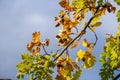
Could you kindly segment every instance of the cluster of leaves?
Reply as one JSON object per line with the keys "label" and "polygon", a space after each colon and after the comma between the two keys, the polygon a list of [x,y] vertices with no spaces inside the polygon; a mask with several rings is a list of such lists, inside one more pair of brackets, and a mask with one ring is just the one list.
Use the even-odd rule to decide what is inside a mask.
{"label": "cluster of leaves", "polygon": [[91,54],[93,49],[93,46],[90,42],[89,44],[86,39],[83,40],[83,44],[81,44],[89,49],[86,51],[80,50],[78,51],[76,60],[77,62],[81,60],[85,63],[83,63],[83,68],[89,69],[90,68],[94,66],[95,61],[96,61],[94,56]]}
{"label": "cluster of leaves", "polygon": [[[24,76],[28,74],[30,76],[30,80],[36,80],[34,79],[41,80],[51,80],[53,79],[51,74],[53,73],[52,68],[56,67],[58,75],[54,78],[57,80],[78,80],[80,76],[82,73],[82,69],[89,69],[93,67],[96,61],[95,57],[92,53],[93,49],[97,42],[97,36],[95,32],[95,29],[100,26],[101,26],[102,22],[99,21],[103,15],[105,15],[107,10],[110,14],[112,12],[114,13],[116,9],[112,4],[105,0],[106,1],[100,0],[72,0],[70,3],[70,0],[59,0],[59,4],[63,9],[64,10],[60,10],[59,15],[58,17],[55,17],[56,25],[56,27],[61,27],[58,34],[57,33],[56,37],[58,41],[58,46],[61,46],[60,53],[56,52],[56,54],[52,53],[48,54],[48,53],[45,48],[45,46],[48,46],[51,40],[47,39],[43,42],[40,41],[40,32],[37,32],[33,33],[33,40],[27,45],[27,49],[31,54],[26,53],[22,54],[22,59],[23,61],[21,63],[17,64],[18,71],[17,78],[19,79],[24,78]],[[103,68],[102,68],[100,73],[101,77],[107,80],[107,78],[111,77],[113,78],[113,76],[110,76],[114,74],[113,70],[115,67],[115,69],[119,68],[118,64],[120,64],[120,55],[118,54],[119,52],[116,53],[120,48],[118,50],[118,47],[120,44],[117,43],[120,43],[115,41],[117,40],[118,42],[118,36],[120,36],[120,32],[118,32],[116,36],[109,36],[111,37],[106,39],[108,43],[107,44],[105,48],[105,53],[104,51],[101,55],[101,59],[100,60],[102,63]],[[71,49],[75,48],[79,45],[81,37],[86,34],[88,28],[90,30],[94,33],[95,38],[94,42],[88,42],[88,40],[87,39],[83,39],[82,45],[88,49],[86,51],[81,49],[76,53],[76,62],[72,60],[70,56],[68,51],[69,49],[67,48],[71,47]],[[90,12],[92,14],[88,22],[84,22],[85,18],[88,16],[85,14]],[[78,66],[76,63],[81,61],[83,62],[82,67]],[[118,22],[120,18],[120,11],[117,12]],[[79,25],[83,24],[82,28],[83,29],[79,31],[78,26]],[[45,53],[46,54],[41,54],[40,52],[41,48],[42,47]],[[115,0],[118,5],[120,3],[119,0]],[[106,75],[105,71],[107,71],[111,73],[107,74]],[[75,36],[70,36],[73,35]],[[114,48],[112,47],[115,46]]]}
{"label": "cluster of leaves", "polygon": [[[62,10],[59,12],[59,16],[57,17],[55,17],[55,21],[57,22],[56,27],[59,27],[61,24],[62,28],[59,30],[59,34],[56,35],[56,37],[58,40],[58,45],[61,46],[67,46],[73,39],[74,38],[70,36],[73,34],[78,35],[79,33],[77,32],[79,32],[77,28],[78,25],[82,23],[86,16],[85,14],[89,12],[89,10],[92,14],[92,16],[90,20],[88,21],[90,22],[85,22],[83,27],[84,27],[83,31],[84,33],[80,35],[84,35],[86,31],[86,28],[89,27],[89,28],[93,33],[95,29],[95,28],[101,25],[102,23],[103,22],[99,22],[99,21],[104,14],[105,16],[105,12],[108,11],[109,13],[112,12],[114,13],[116,9],[111,3],[107,2],[103,2],[103,0],[97,0],[99,1],[93,0],[73,0],[71,5],[69,0],[60,0],[60,2],[59,3],[62,8],[64,8],[64,10]],[[78,45],[80,41],[78,41],[81,39],[77,38],[78,40],[72,47],[73,48],[77,47],[77,45]],[[76,31],[74,30],[72,29],[76,29]]]}
{"label": "cluster of leaves", "polygon": [[30,76],[30,80],[36,80],[34,79],[41,80],[52,80],[52,76],[51,75],[53,72],[52,68],[56,67],[55,66],[54,61],[53,63],[52,56],[53,58],[54,54],[49,55],[51,56],[45,55],[46,56],[36,54],[38,55],[35,56],[31,54],[26,53],[22,54],[22,60],[24,61],[18,64],[17,63],[17,67],[19,71],[17,74],[17,78],[20,79],[24,78],[24,75],[29,75]]}
{"label": "cluster of leaves", "polygon": [[[114,72],[120,68],[120,24],[118,27],[118,31],[115,36],[113,36],[109,34],[106,35],[110,37],[108,38],[106,38],[106,42],[107,42],[105,46],[104,47],[104,51],[105,52],[101,53],[100,62],[102,63],[102,67],[101,67],[99,75],[101,76],[101,79],[105,79],[106,80],[110,79],[115,80],[117,79],[119,75],[119,73],[117,77],[116,75],[115,77]],[[119,9],[116,15],[118,22],[120,22],[120,11]],[[118,4],[116,5],[120,5],[120,0],[113,0]]]}
{"label": "cluster of leaves", "polygon": [[[17,65],[18,72],[16,76],[17,76],[18,79],[23,79],[25,75],[29,75],[30,76],[30,80],[53,80],[53,76],[50,74],[54,73],[53,70],[54,67],[57,66],[57,70],[59,74],[56,76],[56,80],[67,80],[65,79],[70,80],[77,80],[82,72],[80,68],[76,63],[72,61],[70,57],[68,56],[65,58],[59,57],[59,58],[56,63],[54,60],[54,59],[57,55],[57,52],[56,54],[52,53],[48,54],[44,47],[44,46],[48,46],[49,44],[49,39],[47,39],[43,42],[40,42],[40,32],[37,32],[33,33],[33,41],[31,41],[27,46],[27,50],[32,54],[25,53],[21,55],[23,61],[18,64]],[[45,54],[39,54],[40,52],[40,47],[42,46],[45,52]]]}
{"label": "cluster of leaves", "polygon": [[120,68],[120,24],[118,27],[118,31],[116,35],[115,36],[109,35],[109,38],[106,38],[106,42],[107,42],[105,46],[104,47],[104,52],[102,53],[101,54],[100,62],[102,63],[102,69],[100,71],[100,75],[102,79],[108,80],[110,78],[114,79],[114,71]]}
{"label": "cluster of leaves", "polygon": [[[62,26],[60,27],[63,27],[59,30],[59,34],[56,35],[56,37],[58,41],[58,45],[61,46],[65,47],[65,48],[64,51],[63,51],[62,51],[60,55],[64,53],[65,50],[66,52],[67,50],[67,49],[71,44],[71,48],[76,48],[79,44],[81,38],[86,32],[86,30],[87,28],[91,30],[95,35],[96,39],[94,43],[88,43],[86,39],[83,40],[83,46],[87,47],[89,49],[86,51],[80,50],[78,51],[76,60],[78,61],[82,60],[84,62],[83,67],[85,68],[89,68],[93,67],[95,61],[96,61],[94,56],[92,54],[93,47],[94,47],[97,41],[97,36],[95,32],[95,29],[103,23],[99,21],[104,14],[105,16],[106,11],[110,12],[108,13],[112,12],[114,13],[116,9],[112,4],[108,2],[104,2],[103,0],[97,0],[99,1],[93,0],[73,0],[71,5],[69,0],[60,0],[59,5],[60,3],[60,6],[65,10],[61,10],[58,17],[55,17],[55,21],[57,22],[56,27]],[[92,13],[92,16],[89,21],[84,23],[83,30],[80,31],[80,34],[78,30],[78,25],[82,23],[86,16],[86,12],[87,13],[90,12]],[[72,35],[76,35],[78,36],[74,38],[70,36]],[[74,30],[72,29],[76,29],[76,31]]]}
{"label": "cluster of leaves", "polygon": [[39,54],[40,50],[40,46],[43,46],[43,49],[45,49],[44,46],[48,46],[49,44],[49,39],[47,39],[43,42],[40,42],[40,32],[36,32],[34,33],[33,34],[33,41],[32,41],[27,45],[27,49],[31,54],[26,53],[22,54],[22,59],[23,61],[21,63],[17,64],[18,71],[17,76],[18,80],[19,79],[25,78],[23,77],[28,74],[29,76],[30,74],[30,80],[37,80],[35,79],[40,80],[44,80],[42,79],[47,80],[52,80],[52,76],[51,75],[53,72],[52,68],[56,67],[55,66],[55,62],[54,64],[53,58],[54,58],[56,54],[51,53],[51,54],[46,53],[46,52],[45,50],[45,54],[41,55],[43,54]]}
{"label": "cluster of leaves", "polygon": [[[50,42],[49,38],[48,40],[47,38],[44,42],[40,42],[40,32],[34,32],[33,35],[33,41],[32,41],[28,44],[27,45],[27,50],[34,55],[39,54],[40,50],[41,45],[42,46],[44,50],[44,46],[48,46]],[[47,53],[46,52],[46,54],[47,54]]]}
{"label": "cluster of leaves", "polygon": [[56,77],[56,80],[78,80],[80,76],[80,75],[82,72],[82,71],[78,65],[74,62],[73,62],[69,56],[64,57],[66,58],[60,57],[58,58],[57,65],[57,71],[58,73]]}

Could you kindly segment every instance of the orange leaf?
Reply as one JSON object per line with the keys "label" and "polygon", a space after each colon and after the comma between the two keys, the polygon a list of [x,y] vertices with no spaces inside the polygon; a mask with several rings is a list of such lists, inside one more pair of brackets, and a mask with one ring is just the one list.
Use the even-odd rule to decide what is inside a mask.
{"label": "orange leaf", "polygon": [[59,2],[60,6],[66,9],[69,5],[69,0],[60,0]]}
{"label": "orange leaf", "polygon": [[73,44],[75,45],[72,45],[71,49],[72,47],[72,49],[77,47],[79,45],[80,41],[80,39],[79,39]]}
{"label": "orange leaf", "polygon": [[36,43],[40,42],[39,36],[40,38],[40,32],[36,32],[34,33],[33,34],[33,42]]}
{"label": "orange leaf", "polygon": [[29,53],[32,53],[34,55],[38,54],[40,51],[40,41],[39,36],[40,38],[40,32],[34,32],[33,35],[33,41],[32,41],[28,44],[27,45],[27,50],[31,52]]}

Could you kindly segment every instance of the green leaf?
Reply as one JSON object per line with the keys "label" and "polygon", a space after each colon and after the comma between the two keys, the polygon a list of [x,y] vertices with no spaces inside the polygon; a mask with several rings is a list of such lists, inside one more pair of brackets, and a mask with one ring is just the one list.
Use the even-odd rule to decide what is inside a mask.
{"label": "green leaf", "polygon": [[85,69],[89,69],[93,67],[96,61],[94,56],[90,55],[91,56],[86,56],[85,59],[83,66]]}
{"label": "green leaf", "polygon": [[118,22],[120,22],[120,10],[118,10],[117,14],[116,14]]}
{"label": "green leaf", "polygon": [[103,6],[103,0],[99,0],[97,1],[98,5],[99,6]]}
{"label": "green leaf", "polygon": [[47,60],[45,60],[44,68],[45,72],[48,68],[48,65],[49,61]]}
{"label": "green leaf", "polygon": [[78,80],[81,74],[82,74],[82,70],[80,69],[78,71],[77,69],[73,75],[73,76],[72,80]]}
{"label": "green leaf", "polygon": [[53,60],[50,60],[49,62],[49,66],[53,68],[55,67],[55,64]]}
{"label": "green leaf", "polygon": [[76,11],[79,12],[84,6],[84,4],[85,0],[73,0],[72,5],[76,7],[77,8]]}
{"label": "green leaf", "polygon": [[118,4],[116,5],[120,5],[120,0],[113,0]]}
{"label": "green leaf", "polygon": [[28,55],[29,57],[28,53],[23,53],[21,56],[23,60],[24,60],[28,59]]}
{"label": "green leaf", "polygon": [[51,75],[52,74],[55,72],[49,69],[48,71]]}
{"label": "green leaf", "polygon": [[16,77],[19,79],[23,79],[24,78],[24,74],[19,72],[20,73],[17,73]]}
{"label": "green leaf", "polygon": [[30,75],[30,80],[34,80],[32,75]]}
{"label": "green leaf", "polygon": [[110,67],[112,66],[110,66],[107,64],[103,66],[100,70],[99,76],[100,75],[101,76],[101,80],[113,80],[114,76],[114,70]]}
{"label": "green leaf", "polygon": [[96,0],[92,0],[95,2],[96,2]]}
{"label": "green leaf", "polygon": [[41,55],[36,55],[36,61],[41,61],[42,60]]}

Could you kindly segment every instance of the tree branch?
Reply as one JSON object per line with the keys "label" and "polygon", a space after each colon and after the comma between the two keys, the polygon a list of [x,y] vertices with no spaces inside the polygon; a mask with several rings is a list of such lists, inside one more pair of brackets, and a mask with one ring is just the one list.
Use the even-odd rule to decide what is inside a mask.
{"label": "tree branch", "polygon": [[74,38],[62,51],[54,60],[55,61],[66,51],[64,50],[68,50],[67,49],[76,39],[81,38],[83,34],[85,34],[87,28],[91,22],[93,18],[92,16],[88,23],[85,27],[79,34],[79,35]]}
{"label": "tree branch", "polygon": [[55,61],[63,54],[74,41],[80,37],[82,37],[83,33],[84,35],[85,33],[86,28],[84,28],[79,35],[74,38],[62,51],[54,60]]}
{"label": "tree branch", "polygon": [[114,80],[118,80],[116,79],[120,78],[120,73],[116,76],[115,76]]}
{"label": "tree branch", "polygon": [[[79,38],[80,38],[80,40],[84,33],[85,35],[86,31],[86,30],[89,26],[91,22],[94,17],[94,16],[92,16],[85,27],[84,28],[78,35],[79,36],[77,36],[69,43],[68,44],[62,51],[54,60],[55,61],[64,53],[73,42]],[[98,11],[100,7],[99,5],[96,9],[95,13],[93,14],[95,15]]]}

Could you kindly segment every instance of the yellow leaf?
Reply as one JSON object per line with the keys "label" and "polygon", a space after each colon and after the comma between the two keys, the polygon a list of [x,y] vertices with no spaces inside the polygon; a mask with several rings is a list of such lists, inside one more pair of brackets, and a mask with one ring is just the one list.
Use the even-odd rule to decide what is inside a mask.
{"label": "yellow leaf", "polygon": [[75,45],[72,45],[71,49],[72,47],[72,49],[77,47],[79,45],[80,41],[80,39],[79,39],[73,44]]}
{"label": "yellow leaf", "polygon": [[67,80],[71,80],[71,79],[68,75]]}
{"label": "yellow leaf", "polygon": [[73,27],[76,27],[79,23],[79,21],[78,20],[75,20],[71,21],[70,25]]}
{"label": "yellow leaf", "polygon": [[118,30],[120,31],[120,23],[118,26]]}
{"label": "yellow leaf", "polygon": [[72,5],[76,7],[76,11],[78,12],[83,8],[85,4],[83,3],[86,1],[82,0],[73,0]]}
{"label": "yellow leaf", "polygon": [[40,42],[40,38],[39,40],[40,36],[40,32],[34,32],[33,35],[33,42],[36,43]]}
{"label": "yellow leaf", "polygon": [[114,59],[118,57],[117,53],[116,53],[113,51],[112,50],[111,58]]}
{"label": "yellow leaf", "polygon": [[91,30],[94,31],[95,31],[95,27],[91,27]]}
{"label": "yellow leaf", "polygon": [[101,16],[100,15],[96,15],[92,20],[92,24],[93,24],[99,20],[100,20]]}
{"label": "yellow leaf", "polygon": [[77,54],[78,61],[82,60],[85,54],[85,52],[81,50],[79,50]]}
{"label": "yellow leaf", "polygon": [[120,23],[118,26],[118,30],[117,35],[120,36]]}
{"label": "yellow leaf", "polygon": [[86,55],[88,55],[92,53],[93,48],[93,44],[89,44],[88,49],[86,52]]}
{"label": "yellow leaf", "polygon": [[89,8],[86,8],[81,11],[84,13],[88,12]]}
{"label": "yellow leaf", "polygon": [[92,25],[92,27],[96,27],[101,26],[102,22],[96,22],[96,23]]}
{"label": "yellow leaf", "polygon": [[69,61],[69,56],[66,56],[66,61]]}
{"label": "yellow leaf", "polygon": [[61,10],[59,13],[59,17],[62,17],[67,13],[63,10]]}
{"label": "yellow leaf", "polygon": [[89,44],[85,38],[82,43],[83,46],[86,47],[89,45]]}

